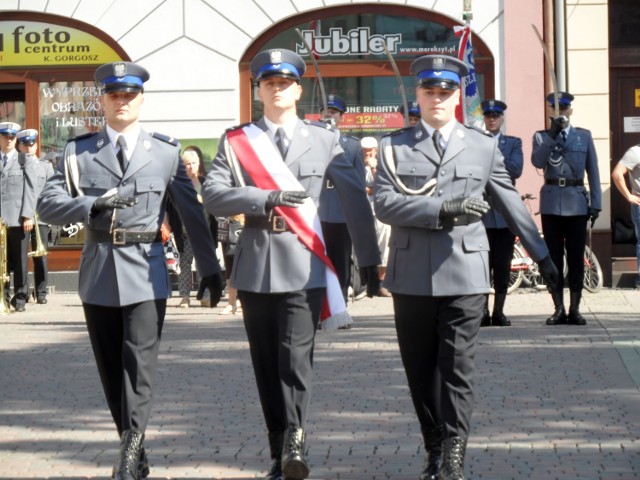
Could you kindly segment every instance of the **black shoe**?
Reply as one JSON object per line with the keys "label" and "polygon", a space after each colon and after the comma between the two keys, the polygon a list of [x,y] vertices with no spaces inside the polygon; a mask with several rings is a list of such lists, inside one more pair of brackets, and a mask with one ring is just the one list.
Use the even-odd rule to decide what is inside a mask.
{"label": "black shoe", "polygon": [[580,313],[579,309],[582,293],[580,290],[575,292],[570,292],[570,304],[569,313],[567,319],[567,323],[571,325],[586,325],[587,323],[586,319]]}
{"label": "black shoe", "polygon": [[47,304],[48,301],[47,301],[46,297],[42,296],[37,298],[37,303],[40,304]]}
{"label": "black shoe", "polygon": [[491,317],[491,322],[493,326],[497,326],[502,327],[507,326],[511,326],[511,322],[510,321],[503,313],[497,314],[493,313],[495,314]]}
{"label": "black shoe", "polygon": [[264,480],[283,480],[282,465],[282,455],[284,436],[284,432],[275,432],[277,433],[270,432],[268,435],[269,440],[270,454],[272,460],[272,464],[267,474],[264,478]]}
{"label": "black shoe", "polygon": [[146,448],[142,447],[138,464],[138,474],[140,479],[146,479],[150,473],[150,469],[148,460],[145,449]]}
{"label": "black shoe", "polygon": [[452,438],[445,439],[442,444],[442,462],[439,480],[464,480],[464,459],[466,448],[466,440],[460,437],[450,437]]}
{"label": "black shoe", "polygon": [[426,455],[424,468],[420,475],[419,480],[438,480],[439,478],[440,465],[442,450],[442,438],[444,434],[444,426],[437,426],[439,427],[427,428],[423,428],[421,429],[423,436]]}
{"label": "black shoe", "polygon": [[283,448],[282,465],[283,476],[285,480],[303,480],[307,478],[310,472],[309,466],[304,456],[305,442],[305,434],[303,429],[299,427],[289,427],[286,432]]}
{"label": "black shoe", "polygon": [[144,439],[144,434],[138,430],[132,429],[123,432],[121,438],[120,451],[113,470],[115,480],[140,480],[140,463],[142,451],[142,443]]}
{"label": "black shoe", "polygon": [[552,315],[546,320],[546,325],[556,325],[567,324],[567,316],[564,307],[560,309],[556,309]]}

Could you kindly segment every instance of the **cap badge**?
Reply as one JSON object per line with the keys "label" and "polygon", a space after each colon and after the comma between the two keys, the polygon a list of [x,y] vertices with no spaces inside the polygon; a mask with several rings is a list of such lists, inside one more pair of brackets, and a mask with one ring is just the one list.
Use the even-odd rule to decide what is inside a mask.
{"label": "cap badge", "polygon": [[123,63],[115,63],[114,66],[114,75],[119,78],[121,78],[125,76],[127,71],[126,65]]}
{"label": "cap badge", "polygon": [[98,149],[102,147],[104,143],[104,139],[99,139],[96,145]]}
{"label": "cap badge", "polygon": [[275,50],[270,52],[270,63],[274,64],[278,64],[282,63],[282,51],[278,50]]}
{"label": "cap badge", "polygon": [[442,57],[435,57],[433,60],[433,69],[436,70],[443,70],[445,67],[445,59]]}

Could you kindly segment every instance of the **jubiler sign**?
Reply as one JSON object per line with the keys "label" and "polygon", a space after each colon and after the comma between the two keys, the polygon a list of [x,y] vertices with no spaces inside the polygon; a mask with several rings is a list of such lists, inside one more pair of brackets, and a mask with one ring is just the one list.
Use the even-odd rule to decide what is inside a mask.
{"label": "jubiler sign", "polygon": [[121,60],[120,56],[106,43],[90,34],[80,30],[64,26],[40,22],[24,21],[0,21],[0,63],[3,67],[18,66],[42,66],[65,65],[100,64]]}
{"label": "jubiler sign", "polygon": [[[393,54],[397,53],[397,47],[402,41],[402,34],[370,34],[370,27],[360,27],[348,31],[344,34],[342,28],[329,28],[329,35],[320,35],[312,30],[303,30],[302,32],[307,44],[311,46],[314,54],[321,56],[331,55],[335,56],[344,55],[377,54],[385,54],[384,45]],[[296,44],[296,50],[298,54],[303,55],[309,54],[306,45]]]}

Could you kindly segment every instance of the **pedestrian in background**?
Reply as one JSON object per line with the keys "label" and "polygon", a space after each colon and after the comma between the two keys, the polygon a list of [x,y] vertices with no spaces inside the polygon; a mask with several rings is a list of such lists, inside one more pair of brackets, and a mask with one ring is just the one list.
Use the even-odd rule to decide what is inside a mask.
{"label": "pedestrian in background", "polygon": [[391,225],[390,253],[385,284],[392,294],[398,343],[411,394],[425,443],[426,459],[420,480],[464,480],[464,461],[474,399],[475,349],[486,296],[490,291],[488,264],[488,241],[481,218],[489,209],[489,204],[481,199],[485,190],[491,195],[495,206],[519,235],[532,257],[539,261],[541,273],[550,286],[557,282],[558,274],[548,254],[548,250],[509,176],[495,138],[456,122],[455,111],[460,102],[460,79],[468,73],[468,67],[456,58],[442,55],[427,55],[414,60],[410,71],[418,77],[416,97],[421,108],[422,120],[414,126],[397,131],[382,139],[380,161],[375,187],[375,212],[381,221]]}
{"label": "pedestrian in background", "polygon": [[[408,102],[408,126],[414,126],[419,122],[421,118],[420,106],[417,101]],[[400,105],[399,109],[399,113],[404,116],[404,109],[405,111],[404,105]]]}
{"label": "pedestrian in background", "polygon": [[[19,152],[24,154],[33,156],[35,163],[35,197],[39,196],[47,180],[53,175],[54,171],[51,163],[45,160],[38,160],[36,156],[38,145],[38,131],[34,129],[26,129],[17,133],[17,144]],[[47,255],[32,256],[34,268],[34,298],[38,304],[47,304],[48,272]],[[31,250],[35,253],[38,247],[37,242],[37,237],[39,236],[43,244],[42,246],[46,249],[49,232],[49,225],[41,221],[35,222],[35,214],[34,217],[34,227],[30,233]]]}
{"label": "pedestrian in background", "polygon": [[[503,310],[505,304],[510,277],[510,271],[514,248],[515,236],[500,213],[493,208],[482,217],[489,242],[489,267],[492,274],[494,290],[494,301],[492,314],[489,313],[488,302],[488,295],[485,305],[484,314],[481,326],[510,326],[511,322],[505,315]],[[481,102],[486,130],[498,140],[498,147],[504,158],[504,164],[514,186],[516,179],[522,175],[524,161],[523,156],[522,141],[519,137],[507,136],[502,131],[504,120],[504,111],[508,108],[504,102],[494,99],[489,99]],[[493,206],[492,198],[488,193],[486,197],[489,204]]]}
{"label": "pedestrian in background", "polygon": [[266,479],[301,480],[308,477],[310,468],[306,458],[305,431],[311,397],[313,356],[315,333],[322,315],[324,328],[350,322],[337,277],[326,254],[317,212],[323,186],[329,177],[337,190],[359,263],[367,273],[369,296],[379,288],[377,267],[379,261],[372,213],[367,200],[361,175],[344,153],[338,131],[321,122],[301,121],[297,115],[297,103],[302,96],[301,78],[307,68],[304,61],[297,53],[283,49],[272,49],[258,53],[250,62],[250,70],[257,87],[257,94],[264,107],[264,116],[256,122],[228,130],[223,137],[203,189],[205,208],[215,216],[228,216],[245,213],[245,224],[238,243],[230,284],[238,290],[259,395],[267,429],[272,463]]}
{"label": "pedestrian in background", "polygon": [[[640,145],[636,145],[627,150],[612,172],[612,180],[626,201],[629,202],[631,211],[631,219],[635,228],[636,242],[637,274],[635,281],[635,288],[640,290]],[[626,176],[629,178],[630,188],[627,183]]]}
{"label": "pedestrian in background", "polygon": [[85,224],[86,239],[80,263],[78,292],[82,301],[89,336],[108,405],[120,437],[120,451],[115,462],[112,475],[118,480],[145,478],[149,475],[149,464],[143,444],[151,410],[161,333],[171,289],[160,230],[164,218],[167,196],[171,197],[191,238],[203,289],[210,289],[212,304],[217,304],[223,289],[213,244],[202,206],[180,156],[180,144],[171,137],[144,132],[139,123],[140,111],[144,101],[144,85],[150,74],[140,65],[129,62],[115,62],[98,67],[93,78],[102,89],[101,102],[107,124],[101,131],[77,137],[68,143],[56,174],[50,178],[39,197],[38,211],[43,221],[58,225],[81,221]]}
{"label": "pedestrian in background", "polygon": [[[540,210],[543,236],[557,270],[563,272],[565,252],[568,271],[568,284],[570,296],[569,315],[565,310],[563,297],[564,279],[561,280],[557,288],[552,294],[555,311],[546,321],[547,325],[569,324],[586,326],[586,320],[579,311],[584,279],[584,254],[586,242],[587,221],[594,224],[601,210],[601,188],[597,157],[591,131],[571,125],[573,95],[567,92],[558,92],[559,116],[554,117],[555,93],[547,96],[547,113],[551,120],[549,129],[536,132],[533,138],[532,165],[543,170],[545,180],[540,193]],[[585,187],[585,175],[588,179],[589,191]]]}

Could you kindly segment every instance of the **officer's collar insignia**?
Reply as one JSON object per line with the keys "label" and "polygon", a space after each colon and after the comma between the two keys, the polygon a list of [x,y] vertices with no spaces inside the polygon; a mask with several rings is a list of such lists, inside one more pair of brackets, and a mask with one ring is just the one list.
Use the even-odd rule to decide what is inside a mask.
{"label": "officer's collar insignia", "polygon": [[143,145],[146,150],[150,150],[151,148],[151,142],[148,140],[144,140],[143,143]]}
{"label": "officer's collar insignia", "polygon": [[443,70],[445,66],[445,59],[442,57],[437,57],[433,59],[432,69],[437,70]]}
{"label": "officer's collar insignia", "polygon": [[456,133],[459,138],[463,139],[465,136],[464,131],[463,131],[459,129],[455,131],[457,132]]}
{"label": "officer's collar insignia", "polygon": [[102,147],[104,143],[104,139],[99,139],[97,143],[97,148],[102,148]]}
{"label": "officer's collar insignia", "polygon": [[275,50],[270,52],[270,63],[274,64],[278,64],[282,63],[282,52],[279,50]]}
{"label": "officer's collar insignia", "polygon": [[422,135],[423,137],[423,132],[422,130],[418,130],[415,134],[415,139],[417,140],[421,139]]}
{"label": "officer's collar insignia", "polygon": [[114,75],[119,78],[121,78],[125,76],[127,72],[126,64],[122,63],[115,63],[114,66]]}
{"label": "officer's collar insignia", "polygon": [[309,133],[307,129],[306,128],[302,128],[301,131],[302,136],[304,137],[308,137]]}

